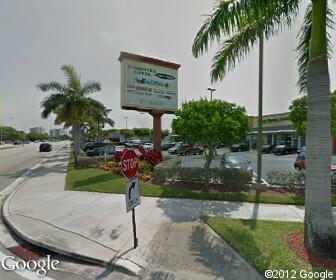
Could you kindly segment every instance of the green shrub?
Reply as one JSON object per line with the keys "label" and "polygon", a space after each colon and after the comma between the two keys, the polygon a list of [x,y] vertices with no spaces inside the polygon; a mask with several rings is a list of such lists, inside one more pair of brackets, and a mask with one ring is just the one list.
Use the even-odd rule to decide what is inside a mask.
{"label": "green shrub", "polygon": [[246,186],[252,179],[252,174],[245,170],[233,169],[229,169],[213,168],[211,169],[210,170],[210,177],[213,182],[213,183],[217,183],[221,184],[225,188],[236,189],[240,190],[241,186]]}
{"label": "green shrub", "polygon": [[144,160],[140,162],[139,171],[140,174],[153,176],[153,168],[151,164]]}
{"label": "green shrub", "polygon": [[267,182],[272,185],[276,185],[290,187],[300,186],[300,187],[304,186],[305,182],[305,172],[301,171],[291,170],[273,170],[267,173]]}
{"label": "green shrub", "polygon": [[[275,185],[289,187],[304,187],[305,185],[305,171],[287,170],[273,170],[267,173],[267,182],[272,185]],[[331,172],[331,185],[336,188],[336,174],[333,172]]]}
{"label": "green shrub", "polygon": [[173,182],[177,180],[178,178],[178,174],[180,169],[181,163],[181,159],[177,157],[166,157],[164,160],[154,167],[154,174],[153,183],[159,184],[163,184],[166,182],[173,181]]}
{"label": "green shrub", "polygon": [[[105,156],[88,157],[86,156],[79,156],[78,160],[75,167],[76,167],[76,169],[92,168],[96,168],[97,167],[99,163],[104,162],[105,160]],[[106,159],[109,161],[113,160],[113,156],[107,156]]]}

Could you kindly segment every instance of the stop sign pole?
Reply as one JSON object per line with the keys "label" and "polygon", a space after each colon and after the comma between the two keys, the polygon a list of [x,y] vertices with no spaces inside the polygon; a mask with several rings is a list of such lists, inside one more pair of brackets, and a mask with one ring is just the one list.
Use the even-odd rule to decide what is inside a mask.
{"label": "stop sign pole", "polygon": [[126,150],[123,155],[121,161],[121,171],[124,176],[128,178],[128,181],[126,185],[126,209],[128,213],[132,209],[132,222],[133,230],[134,244],[134,248],[137,248],[138,244],[138,241],[136,233],[135,209],[136,206],[140,204],[140,198],[139,181],[136,177],[139,167],[139,159],[134,150]]}

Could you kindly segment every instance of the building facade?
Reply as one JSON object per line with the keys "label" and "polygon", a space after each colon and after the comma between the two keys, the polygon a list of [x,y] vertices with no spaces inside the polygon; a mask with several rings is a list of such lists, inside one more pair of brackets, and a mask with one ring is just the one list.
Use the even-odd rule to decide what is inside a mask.
{"label": "building facade", "polygon": [[[263,127],[262,131],[263,137],[263,145],[269,144],[278,145],[284,144],[294,146],[300,148],[305,145],[305,137],[298,136],[294,127],[289,118],[289,112],[285,113],[265,115],[263,117]],[[258,116],[249,116],[249,124],[250,130],[248,134],[248,142],[251,148],[256,148],[257,143],[258,125]]]}
{"label": "building facade", "polygon": [[61,136],[67,135],[67,131],[68,130],[59,128],[57,129],[50,129],[50,134],[49,134],[51,138],[57,138]]}
{"label": "building facade", "polygon": [[30,133],[44,134],[45,133],[45,129],[42,127],[41,126],[37,127],[30,128],[29,132],[30,130]]}

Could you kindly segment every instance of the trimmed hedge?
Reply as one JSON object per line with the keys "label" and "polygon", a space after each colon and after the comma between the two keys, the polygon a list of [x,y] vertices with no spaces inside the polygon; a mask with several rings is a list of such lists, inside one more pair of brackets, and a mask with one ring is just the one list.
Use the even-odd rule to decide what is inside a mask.
{"label": "trimmed hedge", "polygon": [[[181,168],[181,160],[177,161],[174,159],[169,159],[159,164],[155,169],[154,167],[154,178],[153,182],[157,184],[172,183],[180,182],[185,183],[204,183],[205,179],[205,175],[204,168],[199,167],[189,168]],[[240,189],[240,187],[247,185],[251,181],[252,177],[249,172],[237,169],[231,169],[211,168],[209,172],[210,179],[210,183],[223,186],[225,188]]]}
{"label": "trimmed hedge", "polygon": [[[289,187],[305,187],[305,171],[287,170],[273,170],[267,173],[267,182],[272,185],[284,186]],[[336,187],[336,174],[333,172],[331,172],[331,183],[332,187]]]}

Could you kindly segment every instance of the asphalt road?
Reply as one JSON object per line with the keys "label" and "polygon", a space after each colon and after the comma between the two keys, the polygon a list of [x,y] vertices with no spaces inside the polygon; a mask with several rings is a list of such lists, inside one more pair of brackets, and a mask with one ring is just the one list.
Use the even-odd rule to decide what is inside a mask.
{"label": "asphalt road", "polygon": [[[16,145],[10,148],[0,148],[0,192],[8,186],[19,177],[23,175],[27,171],[39,162],[44,158],[49,156],[49,153],[41,153],[38,151],[39,143],[29,143],[31,144],[20,145]],[[54,149],[56,149],[62,145],[64,145],[64,142],[56,142],[52,144]]]}
{"label": "asphalt road", "polygon": [[[277,156],[273,154],[262,154],[262,177],[267,180],[267,173],[273,170],[283,170],[285,169],[294,170],[293,164],[296,158],[296,154],[280,156]],[[204,159],[200,156],[183,156],[182,159],[182,166],[189,167],[203,167],[204,163]],[[255,174],[257,171],[257,151],[250,151],[248,152],[238,152],[233,154],[243,154],[251,161],[251,165]],[[220,157],[216,157],[218,158],[214,159],[211,165],[212,169],[220,166]],[[223,149],[217,151],[219,156],[224,153],[230,151]]]}

